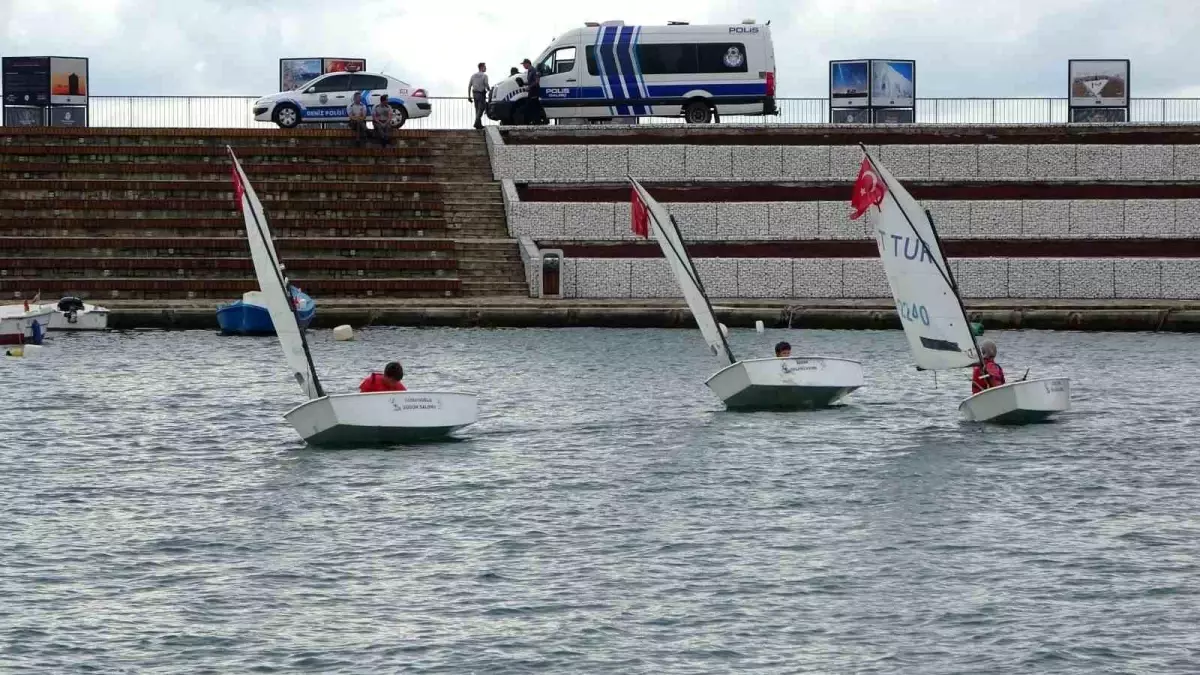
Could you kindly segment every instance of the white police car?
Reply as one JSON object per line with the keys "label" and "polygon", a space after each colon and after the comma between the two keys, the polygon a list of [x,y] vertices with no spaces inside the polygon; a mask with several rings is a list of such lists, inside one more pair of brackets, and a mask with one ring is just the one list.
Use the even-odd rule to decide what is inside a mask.
{"label": "white police car", "polygon": [[386,94],[394,111],[393,127],[401,127],[407,120],[428,117],[431,113],[431,107],[424,89],[415,88],[407,83],[386,75],[360,72],[334,72],[317,77],[293,91],[285,91],[258,99],[253,105],[255,121],[273,122],[282,128],[292,128],[303,122],[348,122],[347,108],[352,102],[354,92],[362,93],[370,120],[370,108],[379,103],[381,95]]}

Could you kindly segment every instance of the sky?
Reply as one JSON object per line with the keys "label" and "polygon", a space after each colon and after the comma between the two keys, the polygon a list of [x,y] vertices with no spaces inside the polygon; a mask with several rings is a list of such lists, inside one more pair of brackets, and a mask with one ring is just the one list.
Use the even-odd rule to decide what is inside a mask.
{"label": "sky", "polygon": [[1195,36],[1200,33],[1200,3],[1195,0],[652,0],[498,2],[492,0],[5,0],[0,0],[0,56],[89,56],[92,95],[261,95],[277,91],[279,57],[366,57],[369,71],[384,72],[428,90],[431,96],[465,96],[467,80],[479,61],[486,61],[494,74],[506,73],[524,57],[534,58],[556,35],[589,21],[623,20],[630,25],[664,24],[669,20],[709,23],[772,22],[780,97],[826,97],[829,60],[861,58],[916,59],[916,93],[920,97],[1064,97],[1067,91],[1068,58],[1131,58],[1130,90],[1133,97],[1200,97],[1200,62],[1193,57]]}

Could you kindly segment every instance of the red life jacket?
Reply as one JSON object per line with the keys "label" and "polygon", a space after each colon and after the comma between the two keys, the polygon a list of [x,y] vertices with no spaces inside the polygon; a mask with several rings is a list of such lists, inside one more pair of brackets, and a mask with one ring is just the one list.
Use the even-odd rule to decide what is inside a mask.
{"label": "red life jacket", "polygon": [[379,373],[372,373],[360,383],[360,392],[365,393],[396,391],[406,391],[406,387],[401,382],[392,380]]}
{"label": "red life jacket", "polygon": [[1003,369],[992,360],[988,359],[985,363],[987,373],[987,377],[984,377],[983,369],[978,365],[974,366],[972,376],[972,395],[979,393],[984,390],[1005,384],[1005,380]]}

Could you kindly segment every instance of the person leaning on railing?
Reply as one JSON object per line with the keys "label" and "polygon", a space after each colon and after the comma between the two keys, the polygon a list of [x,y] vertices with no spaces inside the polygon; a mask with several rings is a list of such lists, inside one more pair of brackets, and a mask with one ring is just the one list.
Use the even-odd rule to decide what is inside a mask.
{"label": "person leaning on railing", "polygon": [[355,92],[353,96],[353,101],[347,108],[350,129],[354,133],[356,146],[361,147],[365,141],[367,137],[366,115],[367,111],[366,107],[362,101],[360,92]]}

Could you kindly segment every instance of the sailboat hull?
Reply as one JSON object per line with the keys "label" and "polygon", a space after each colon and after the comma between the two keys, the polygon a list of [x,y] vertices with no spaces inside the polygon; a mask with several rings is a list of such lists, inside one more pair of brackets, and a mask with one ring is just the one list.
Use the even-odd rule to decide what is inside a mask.
{"label": "sailboat hull", "polygon": [[727,409],[742,411],[775,410],[786,411],[824,408],[834,404],[864,384],[863,370],[860,362],[844,359],[820,357],[789,357],[756,359],[737,362],[713,375],[706,383],[725,404]]}
{"label": "sailboat hull", "polygon": [[477,421],[478,415],[477,397],[473,394],[445,392],[421,392],[409,391],[329,395],[313,399],[287,412],[285,418],[307,443],[320,446],[369,445],[389,445],[425,442],[443,439],[454,431]]}
{"label": "sailboat hull", "polygon": [[968,421],[998,424],[1025,424],[1043,422],[1055,415],[1070,410],[1070,384],[1068,378],[1042,378],[1011,383],[985,390],[966,399],[958,407],[963,418]]}

